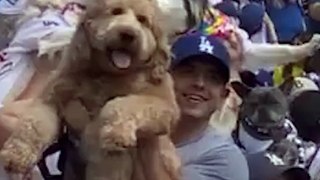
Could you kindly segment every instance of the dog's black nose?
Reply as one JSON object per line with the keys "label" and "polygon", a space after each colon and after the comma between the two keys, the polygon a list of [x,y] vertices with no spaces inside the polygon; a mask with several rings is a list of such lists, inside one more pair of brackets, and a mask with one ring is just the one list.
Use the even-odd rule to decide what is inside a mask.
{"label": "dog's black nose", "polygon": [[120,34],[120,38],[122,42],[128,43],[132,43],[135,39],[135,37],[134,33],[126,32],[121,32]]}

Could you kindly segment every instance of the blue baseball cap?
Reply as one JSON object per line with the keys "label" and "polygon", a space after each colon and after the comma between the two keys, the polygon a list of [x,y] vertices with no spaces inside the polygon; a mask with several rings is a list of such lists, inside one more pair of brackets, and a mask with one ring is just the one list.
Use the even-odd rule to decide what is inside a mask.
{"label": "blue baseball cap", "polygon": [[190,58],[196,56],[206,56],[213,57],[209,59],[220,67],[223,73],[225,80],[229,82],[230,74],[229,69],[230,57],[228,52],[226,48],[220,39],[214,36],[208,36],[198,31],[193,31],[180,37],[176,40],[172,46],[172,51],[173,55],[171,67],[173,67]]}
{"label": "blue baseball cap", "polygon": [[273,79],[272,72],[267,71],[263,69],[259,69],[256,73],[256,77],[257,81],[260,86],[273,86]]}
{"label": "blue baseball cap", "polygon": [[238,10],[233,1],[229,0],[225,0],[227,1],[224,1],[215,5],[214,7],[219,10],[226,15],[231,17],[235,17],[238,18],[240,14],[239,10]]}
{"label": "blue baseball cap", "polygon": [[261,30],[263,24],[263,20],[265,12],[265,10],[262,5],[261,5],[257,3],[253,2],[249,4],[248,4],[242,8],[242,10],[240,16],[240,28],[244,29],[249,35],[250,36]]}

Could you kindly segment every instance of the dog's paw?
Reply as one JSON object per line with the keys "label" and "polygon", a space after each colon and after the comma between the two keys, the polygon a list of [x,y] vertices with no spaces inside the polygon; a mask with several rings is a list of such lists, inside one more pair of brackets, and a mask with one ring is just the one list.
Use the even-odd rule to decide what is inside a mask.
{"label": "dog's paw", "polygon": [[18,140],[15,140],[11,139],[4,144],[4,146],[0,152],[0,157],[2,160],[4,164],[5,169],[9,172],[16,173],[21,173],[23,174],[29,172],[29,170],[33,168],[33,167],[36,163],[39,157],[38,156],[34,149],[29,145],[25,143]]}
{"label": "dog's paw", "polygon": [[136,133],[136,128],[134,123],[132,122],[118,122],[118,123],[111,125],[106,126],[101,129],[100,136],[101,144],[101,148],[109,152],[119,151],[123,151],[131,147],[137,146],[136,145],[137,140]]}

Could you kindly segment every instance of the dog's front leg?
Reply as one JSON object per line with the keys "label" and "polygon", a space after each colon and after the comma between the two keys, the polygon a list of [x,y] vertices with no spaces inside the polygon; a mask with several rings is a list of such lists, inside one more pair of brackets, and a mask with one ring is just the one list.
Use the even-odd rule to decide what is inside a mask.
{"label": "dog's front leg", "polygon": [[0,152],[0,157],[3,161],[5,168],[11,173],[27,173],[37,162],[41,156],[46,147],[52,143],[56,137],[58,132],[59,119],[57,115],[56,109],[44,103],[40,100],[24,100],[20,101],[17,101],[4,107],[0,113],[0,118],[18,121],[17,126],[9,137],[4,144]]}
{"label": "dog's front leg", "polygon": [[99,119],[102,122],[101,127],[100,137],[102,141],[102,148],[109,150],[114,150],[132,147],[136,145],[137,136],[150,137],[169,133],[172,126],[178,116],[178,110],[174,105],[158,97],[150,95],[129,95],[129,96],[117,98],[107,103],[101,112]]}

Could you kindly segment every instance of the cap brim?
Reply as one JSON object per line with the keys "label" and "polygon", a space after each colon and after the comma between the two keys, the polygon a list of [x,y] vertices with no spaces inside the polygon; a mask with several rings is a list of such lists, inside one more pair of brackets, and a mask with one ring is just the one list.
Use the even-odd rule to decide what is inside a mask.
{"label": "cap brim", "polygon": [[182,63],[190,60],[196,57],[197,58],[205,57],[205,60],[208,61],[212,62],[215,66],[218,66],[219,73],[224,77],[224,83],[228,82],[230,79],[230,70],[228,65],[222,60],[215,56],[211,54],[205,53],[190,53],[190,55],[187,55],[179,59],[175,59],[172,64],[171,67],[171,68],[175,68],[178,65]]}

